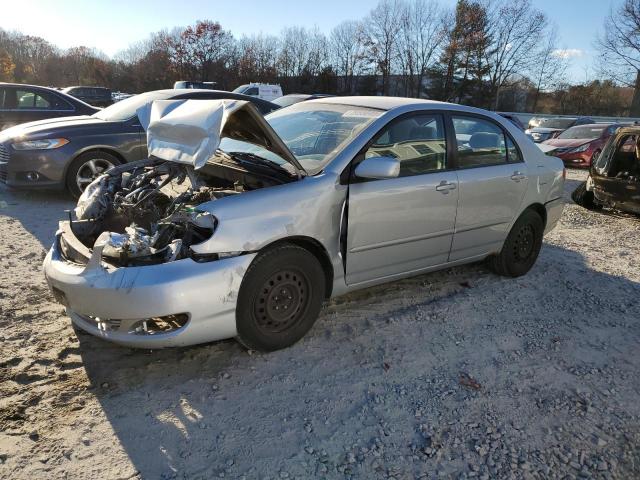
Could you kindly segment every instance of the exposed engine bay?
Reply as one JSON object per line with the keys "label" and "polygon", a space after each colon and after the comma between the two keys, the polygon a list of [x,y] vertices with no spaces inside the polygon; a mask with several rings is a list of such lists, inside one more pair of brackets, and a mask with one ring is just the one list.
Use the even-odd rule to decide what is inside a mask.
{"label": "exposed engine bay", "polygon": [[212,237],[218,220],[210,213],[199,209],[199,205],[228,196],[295,180],[297,176],[241,154],[229,155],[219,151],[216,160],[197,170],[192,166],[153,158],[116,167],[96,179],[82,194],[74,211],[76,218],[62,223],[61,249],[64,256],[75,263],[86,264],[94,248],[101,248],[102,261],[117,266],[137,266],[155,264],[191,257],[199,261],[211,260],[216,258],[196,258],[189,248]]}

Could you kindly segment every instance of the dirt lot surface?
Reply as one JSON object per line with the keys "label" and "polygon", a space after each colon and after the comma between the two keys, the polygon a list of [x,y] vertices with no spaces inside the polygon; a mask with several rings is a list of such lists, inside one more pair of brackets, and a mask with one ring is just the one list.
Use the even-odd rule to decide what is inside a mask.
{"label": "dirt lot surface", "polygon": [[[249,352],[233,341],[165,351],[138,351],[117,347],[74,330],[60,305],[53,302],[41,272],[41,263],[63,210],[73,205],[63,194],[12,192],[0,186],[0,479],[253,478],[640,478],[640,218],[608,212],[594,213],[569,203],[557,228],[547,236],[538,262],[529,274],[516,280],[494,276],[482,264],[456,268],[368,290],[332,301],[305,340],[286,350],[266,355]],[[570,172],[566,195],[576,187],[584,172]]]}

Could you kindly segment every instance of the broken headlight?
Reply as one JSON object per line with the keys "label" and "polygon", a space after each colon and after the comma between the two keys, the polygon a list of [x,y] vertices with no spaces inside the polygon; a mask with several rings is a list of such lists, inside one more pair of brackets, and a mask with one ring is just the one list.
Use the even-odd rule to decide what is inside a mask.
{"label": "broken headlight", "polygon": [[138,266],[163,263],[183,258],[190,256],[190,246],[205,241],[213,235],[217,222],[214,216],[207,212],[190,211],[182,211],[168,217],[154,226],[154,231],[149,231],[133,224],[125,228],[124,233],[104,232],[97,238],[95,246],[103,245],[102,255],[104,259],[122,266]]}

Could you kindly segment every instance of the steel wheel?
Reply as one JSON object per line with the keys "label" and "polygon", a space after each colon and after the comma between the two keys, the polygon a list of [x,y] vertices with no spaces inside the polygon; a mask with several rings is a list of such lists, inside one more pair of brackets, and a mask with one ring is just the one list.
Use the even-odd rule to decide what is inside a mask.
{"label": "steel wheel", "polygon": [[521,262],[527,261],[533,251],[535,243],[535,232],[533,226],[530,224],[526,224],[519,229],[516,235],[513,245],[513,251],[515,260]]}
{"label": "steel wheel", "polygon": [[82,191],[94,180],[108,169],[115,165],[108,160],[103,158],[95,158],[88,160],[79,167],[76,174],[76,184],[79,190]]}
{"label": "steel wheel", "polygon": [[540,215],[532,209],[526,209],[514,224],[505,241],[500,253],[489,257],[489,265],[497,274],[514,277],[526,274],[535,263],[541,248],[544,229],[544,223]]}
{"label": "steel wheel", "polygon": [[264,284],[257,295],[254,307],[254,313],[259,328],[265,332],[274,333],[279,333],[296,326],[305,313],[311,293],[309,281],[304,273],[297,270],[288,269],[273,274]]}
{"label": "steel wheel", "polygon": [[287,347],[295,343],[309,331],[318,317],[325,296],[326,280],[325,273],[318,259],[309,251],[297,245],[284,243],[262,251],[250,265],[243,279],[239,292],[236,309],[236,324],[239,341],[251,350],[271,351]]}

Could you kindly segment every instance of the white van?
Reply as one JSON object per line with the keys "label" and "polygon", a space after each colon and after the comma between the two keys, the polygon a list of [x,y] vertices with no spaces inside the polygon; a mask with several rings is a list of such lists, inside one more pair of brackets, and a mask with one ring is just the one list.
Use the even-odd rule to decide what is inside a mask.
{"label": "white van", "polygon": [[271,101],[284,95],[283,94],[281,86],[273,84],[252,83],[238,86],[233,92],[251,96],[254,96],[267,101]]}

